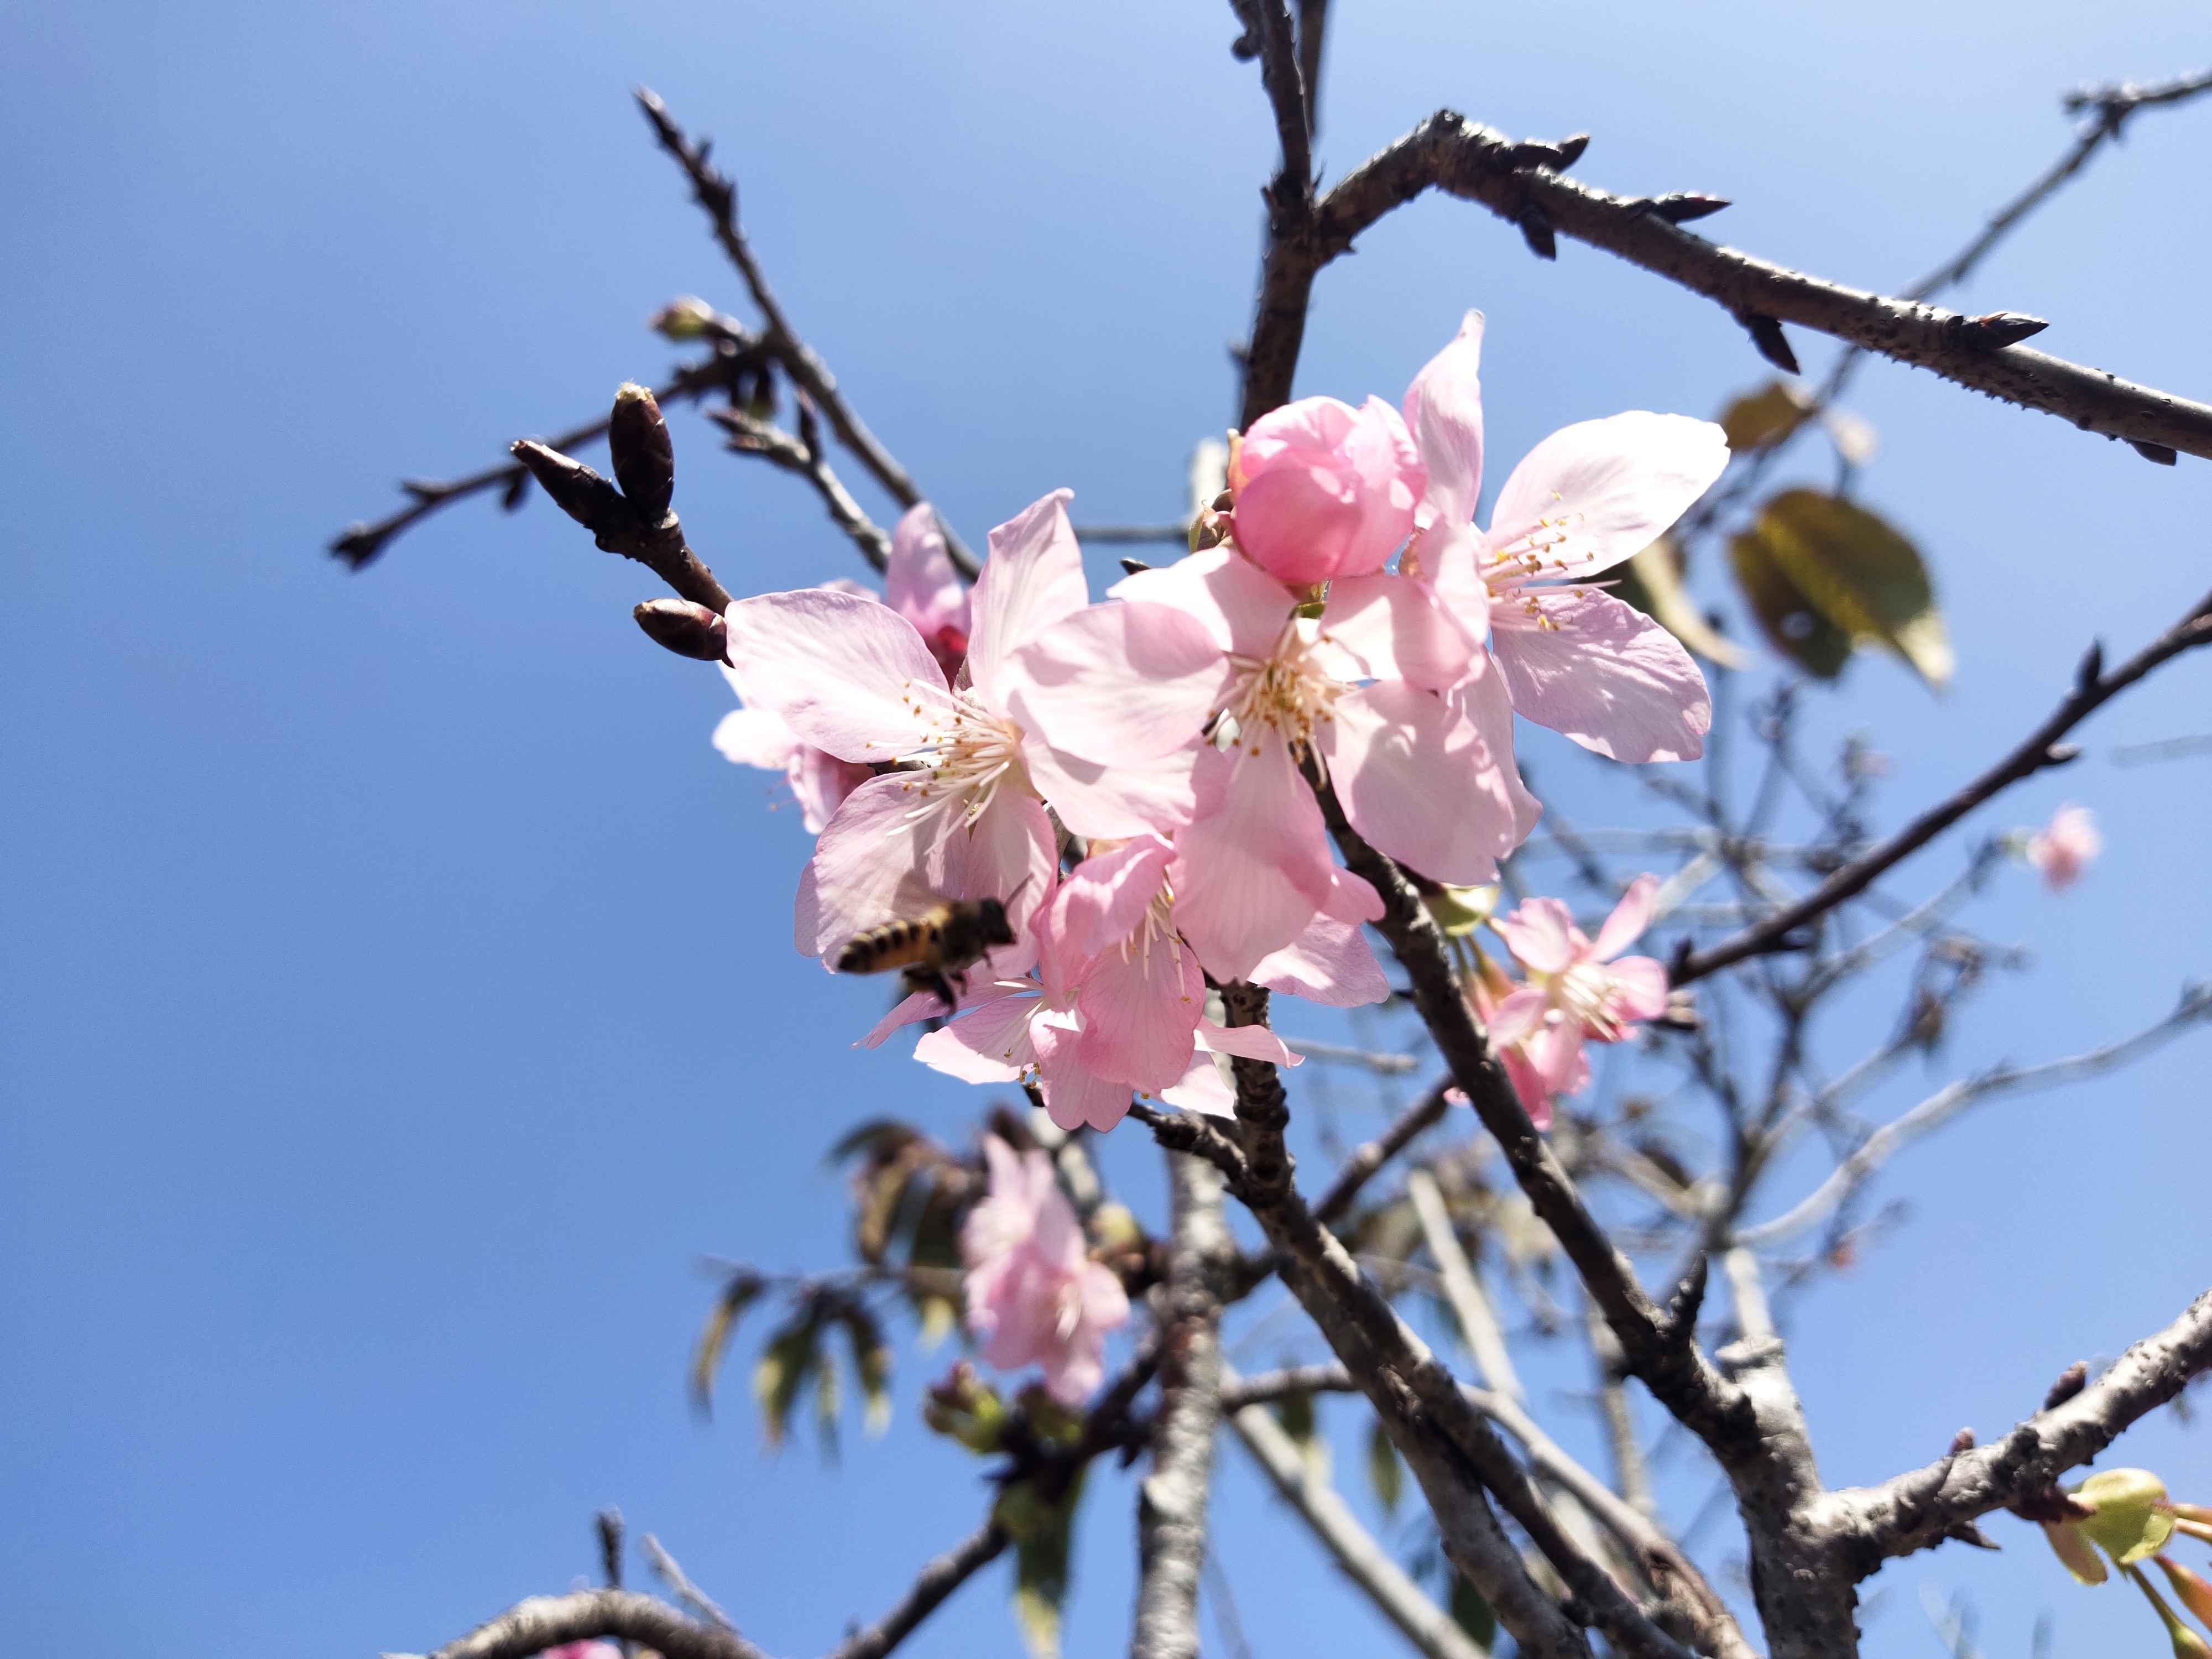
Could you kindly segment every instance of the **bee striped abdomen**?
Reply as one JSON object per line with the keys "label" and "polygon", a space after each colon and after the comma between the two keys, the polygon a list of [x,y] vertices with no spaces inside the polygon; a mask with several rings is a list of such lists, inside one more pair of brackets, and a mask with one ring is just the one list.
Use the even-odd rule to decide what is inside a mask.
{"label": "bee striped abdomen", "polygon": [[914,965],[938,954],[945,921],[942,915],[898,919],[858,934],[840,951],[835,964],[837,972],[870,974]]}

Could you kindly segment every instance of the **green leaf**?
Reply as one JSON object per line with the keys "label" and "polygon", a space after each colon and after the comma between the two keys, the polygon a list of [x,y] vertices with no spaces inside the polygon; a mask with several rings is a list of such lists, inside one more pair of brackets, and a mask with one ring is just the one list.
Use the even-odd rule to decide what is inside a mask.
{"label": "green leaf", "polygon": [[1370,1426],[1368,1446],[1367,1469],[1370,1482],[1386,1516],[1394,1516],[1403,1492],[1402,1469],[1395,1447],[1379,1418]]}
{"label": "green leaf", "polygon": [[748,1271],[741,1271],[730,1277],[706,1322],[694,1355],[690,1377],[695,1406],[703,1414],[711,1414],[714,1388],[729,1342],[743,1315],[765,1288],[765,1280]]}
{"label": "green leaf", "polygon": [[1734,538],[1730,546],[1731,563],[1739,587],[1773,649],[1813,677],[1832,681],[1850,658],[1853,647],[1849,636],[1830,622],[1784,574],[1758,527]]}
{"label": "green leaf", "polygon": [[763,1417],[763,1431],[771,1448],[780,1447],[787,1433],[790,1414],[799,1392],[817,1362],[819,1322],[811,1312],[786,1325],[769,1342],[755,1368],[751,1384]]}
{"label": "green leaf", "polygon": [[1756,531],[1780,571],[1826,618],[1856,643],[1874,640],[1899,655],[1929,686],[1941,688],[1951,676],[1955,661],[1924,562],[1912,544],[1881,519],[1856,504],[1810,489],[1787,490],[1765,504]]}
{"label": "green leaf", "polygon": [[1751,665],[1751,656],[1714,629],[1692,599],[1682,582],[1683,561],[1679,547],[1664,536],[1635,555],[1626,564],[1616,568],[1615,596],[1661,623],[1690,651],[1723,667],[1740,671]]}
{"label": "green leaf", "polygon": [[1274,1402],[1273,1412],[1285,1431],[1293,1441],[1303,1446],[1311,1442],[1316,1435],[1316,1423],[1314,1396],[1310,1393],[1300,1391],[1283,1395]]}
{"label": "green leaf", "polygon": [[1014,1538],[1016,1547],[1015,1611],[1025,1643],[1035,1659],[1058,1659],[1061,1609],[1069,1587],[1072,1528],[1082,1492],[1082,1472],[1079,1470],[1057,1500],[1047,1500],[1026,1480],[1008,1488],[994,1507],[994,1516]]}
{"label": "green leaf", "polygon": [[1776,379],[1753,392],[1738,398],[1723,411],[1720,422],[1731,452],[1741,453],[1777,445],[1795,433],[1814,412],[1814,398],[1801,385]]}
{"label": "green leaf", "polygon": [[1449,1608],[1453,1620],[1476,1642],[1487,1648],[1493,1643],[1496,1633],[1496,1620],[1491,1607],[1477,1590],[1454,1568],[1451,1572]]}
{"label": "green leaf", "polygon": [[893,1364],[892,1351],[877,1320],[866,1307],[854,1301],[841,1308],[838,1317],[847,1332],[854,1371],[860,1382],[866,1403],[865,1427],[871,1435],[881,1435],[890,1425],[893,1401],[889,1386]]}

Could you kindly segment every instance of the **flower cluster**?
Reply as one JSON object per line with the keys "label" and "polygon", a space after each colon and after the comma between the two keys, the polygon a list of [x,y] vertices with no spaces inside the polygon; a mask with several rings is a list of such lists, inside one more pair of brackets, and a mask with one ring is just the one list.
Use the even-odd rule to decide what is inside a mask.
{"label": "flower cluster", "polygon": [[[994,531],[980,579],[963,596],[926,507],[899,525],[884,597],[846,585],[740,599],[726,614],[731,681],[742,703],[715,738],[732,759],[784,772],[818,841],[797,901],[797,947],[833,966],[850,940],[889,921],[994,900],[994,944],[947,965],[960,1006],[917,989],[866,1040],[921,1019],[957,1014],[916,1046],[924,1063],[975,1082],[1032,1081],[1056,1124],[1111,1128],[1139,1092],[1205,1112],[1230,1109],[1218,1055],[1296,1062],[1272,1034],[1206,1018],[1206,982],[1243,980],[1339,1006],[1380,1000],[1387,985],[1360,927],[1382,915],[1378,895],[1334,860],[1318,792],[1329,791],[1360,836],[1432,883],[1488,883],[1541,812],[1514,763],[1515,713],[1617,761],[1651,762],[1698,756],[1711,708],[1699,669],[1671,635],[1594,580],[1652,542],[1716,479],[1729,455],[1719,428],[1686,417],[1635,412],[1569,427],[1541,442],[1506,478],[1486,531],[1474,523],[1483,467],[1478,313],[1417,378],[1399,407],[1310,398],[1264,416],[1232,443],[1227,495],[1178,563],[1129,575],[1094,604],[1060,490]],[[1528,975],[1491,1012],[1532,1114],[1587,1079],[1584,1041],[1609,1042],[1664,1007],[1664,973],[1645,958],[1616,959],[1644,924],[1652,890],[1639,884],[1592,944],[1553,901],[1534,900],[1498,927]]]}

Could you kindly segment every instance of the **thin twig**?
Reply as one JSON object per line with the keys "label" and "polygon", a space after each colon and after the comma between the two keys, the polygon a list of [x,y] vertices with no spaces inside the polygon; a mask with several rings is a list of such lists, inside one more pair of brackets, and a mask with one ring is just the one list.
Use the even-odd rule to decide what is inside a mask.
{"label": "thin twig", "polygon": [[1325,1225],[1333,1224],[1348,1210],[1368,1180],[1414,1139],[1443,1118],[1449,1106],[1446,1092],[1454,1086],[1449,1076],[1433,1084],[1420,1101],[1401,1115],[1378,1139],[1362,1145],[1346,1162],[1334,1182],[1313,1206],[1314,1218]]}
{"label": "thin twig", "polygon": [[[826,363],[796,332],[769,285],[738,222],[735,185],[711,167],[708,141],[692,143],[656,94],[640,87],[634,94],[663,149],[678,163],[691,184],[695,200],[708,216],[712,234],[744,280],[765,325],[762,337],[794,382],[826,415],[841,443],[854,454],[877,482],[903,507],[913,507],[924,499],[912,478],[860,419],[842,394]],[[973,554],[939,514],[948,553],[957,569],[972,579],[980,568]]]}
{"label": "thin twig", "polygon": [[2212,1017],[2212,984],[2191,986],[2175,1009],[2156,1023],[2127,1038],[2070,1057],[2026,1068],[1999,1066],[1979,1076],[1955,1081],[1875,1132],[1804,1199],[1783,1214],[1758,1225],[1737,1230],[1735,1238],[1743,1245],[1763,1247],[1777,1243],[1826,1218],[1896,1154],[1979,1101],[2064,1085],[2116,1069],[2159,1048],[2192,1025]]}
{"label": "thin twig", "polygon": [[826,1659],[883,1659],[978,1569],[999,1555],[1010,1540],[1009,1534],[994,1521],[988,1521],[948,1552],[931,1560],[922,1569],[906,1595],[873,1626],[853,1635],[831,1651]]}
{"label": "thin twig", "polygon": [[720,1606],[693,1584],[677,1561],[652,1534],[644,1534],[642,1549],[655,1572],[676,1598],[710,1622],[735,1634],[738,1627]]}
{"label": "thin twig", "polygon": [[1282,1039],[1288,1048],[1305,1058],[1354,1066],[1385,1076],[1407,1075],[1420,1068],[1422,1062],[1419,1057],[1409,1054],[1377,1053],[1315,1040],[1291,1036]]}
{"label": "thin twig", "polygon": [[2094,645],[2081,661],[2073,689],[2039,727],[1999,762],[1881,845],[1839,868],[1810,893],[1730,938],[1680,959],[1670,969],[1672,982],[1679,988],[1736,962],[1783,947],[1801,928],[1869,886],[1878,877],[1992,796],[2015,782],[2078,757],[2079,750],[2057,741],[2094,710],[2166,662],[2212,640],[2212,594],[2209,594],[2164,634],[2111,673],[2100,673],[2102,648]]}

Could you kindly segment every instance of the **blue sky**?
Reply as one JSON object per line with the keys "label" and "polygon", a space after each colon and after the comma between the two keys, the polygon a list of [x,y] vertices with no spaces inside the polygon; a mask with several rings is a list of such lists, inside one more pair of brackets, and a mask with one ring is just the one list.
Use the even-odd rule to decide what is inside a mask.
{"label": "blue sky", "polygon": [[[619,1502],[775,1652],[822,1650],[981,1513],[976,1465],[920,1429],[910,1393],[934,1361],[902,1352],[896,1425],[825,1471],[804,1445],[769,1460],[740,1402],[702,1426],[680,1389],[712,1253],[788,1268],[843,1260],[846,1209],[820,1154],[852,1122],[890,1111],[960,1138],[987,1097],[848,1041],[875,1018],[878,988],[829,981],[785,945],[804,836],[705,742],[727,698],[718,678],[647,646],[625,614],[653,586],[548,509],[456,508],[350,576],[319,550],[345,521],[385,511],[395,476],[471,469],[513,436],[566,427],[672,356],[641,322],[675,294],[740,298],[627,96],[652,84],[739,177],[745,220],[791,311],[880,434],[970,538],[1060,483],[1090,522],[1171,515],[1188,446],[1232,413],[1224,343],[1245,329],[1271,127],[1224,7],[399,3],[372,7],[15,6],[0,13],[0,467],[12,526],[0,595],[0,1603],[25,1648],[233,1659],[419,1650],[592,1569],[589,1514]],[[2185,71],[2212,56],[2195,9],[1961,6],[1538,8],[1337,2],[1320,154],[1338,173],[1441,103],[1516,134],[1595,133],[1580,173],[1615,191],[1705,190],[1735,199],[1715,235],[1841,281],[1894,289],[1936,262],[2064,143],[2056,94],[2081,80]],[[1998,1431],[2072,1358],[2117,1353],[2205,1284],[2203,1038],[2100,1084],[1990,1109],[1909,1157],[1881,1187],[1908,1214],[1862,1266],[1795,1304],[1792,1353],[1832,1482],[1874,1479],[1934,1456],[1962,1422]],[[1934,562],[1961,666],[1940,699],[1883,660],[1858,664],[1813,719],[1824,740],[1864,726],[1896,762],[1882,812],[1893,823],[2016,738],[2057,694],[2089,637],[2130,650],[2203,591],[2212,470],[2151,468],[2124,448],[1881,364],[1854,392],[1883,444],[1862,486]],[[1480,210],[1431,200],[1377,227],[1320,285],[1299,389],[1394,398],[1472,304],[1486,310],[1490,450],[1500,466],[1560,423],[1630,407],[1711,413],[1764,368],[1719,310],[1575,245],[1546,266]],[[2136,1029],[2212,966],[2203,854],[2212,761],[2118,769],[2111,747],[2212,726],[2211,664],[2181,664],[2087,728],[2090,757],[1977,817],[1991,831],[2088,800],[2112,851],[2069,897],[2003,876],[1974,920],[2036,961],[1975,1004],[1925,1085],[1998,1058],[2044,1060]],[[2201,398],[2212,392],[2209,105],[2153,113],[1990,262],[1966,301],[2051,318],[2050,350]],[[2064,1582],[2027,1528],[1999,1517],[2003,1554],[1919,1557],[1881,1575],[1869,1651],[1929,1652],[1920,1586],[1972,1595],[1990,1651],[2021,1655],[2044,1607],[2063,1655],[2157,1639],[2142,1609]],[[732,457],[680,416],[678,502],[700,550],[739,592],[859,574],[854,556],[794,482]],[[1229,1450],[1218,1541],[1255,1655],[1385,1640]],[[1112,1475],[1086,1510],[1070,1653],[1126,1644],[1131,1492]],[[915,1639],[917,1656],[1016,1650],[995,1569]],[[2191,1496],[2212,1492],[2206,1437],[2160,1413],[2125,1449]],[[1650,809],[1534,737],[1531,763],[1578,822]],[[1571,1357],[1540,1376],[1560,1434],[1591,1444]],[[1107,1161],[1140,1201],[1158,1188],[1150,1150],[1117,1134]],[[1956,866],[1952,844],[1899,879],[1923,892]],[[1873,1009],[1832,1037],[1838,1065],[1887,1016]]]}

